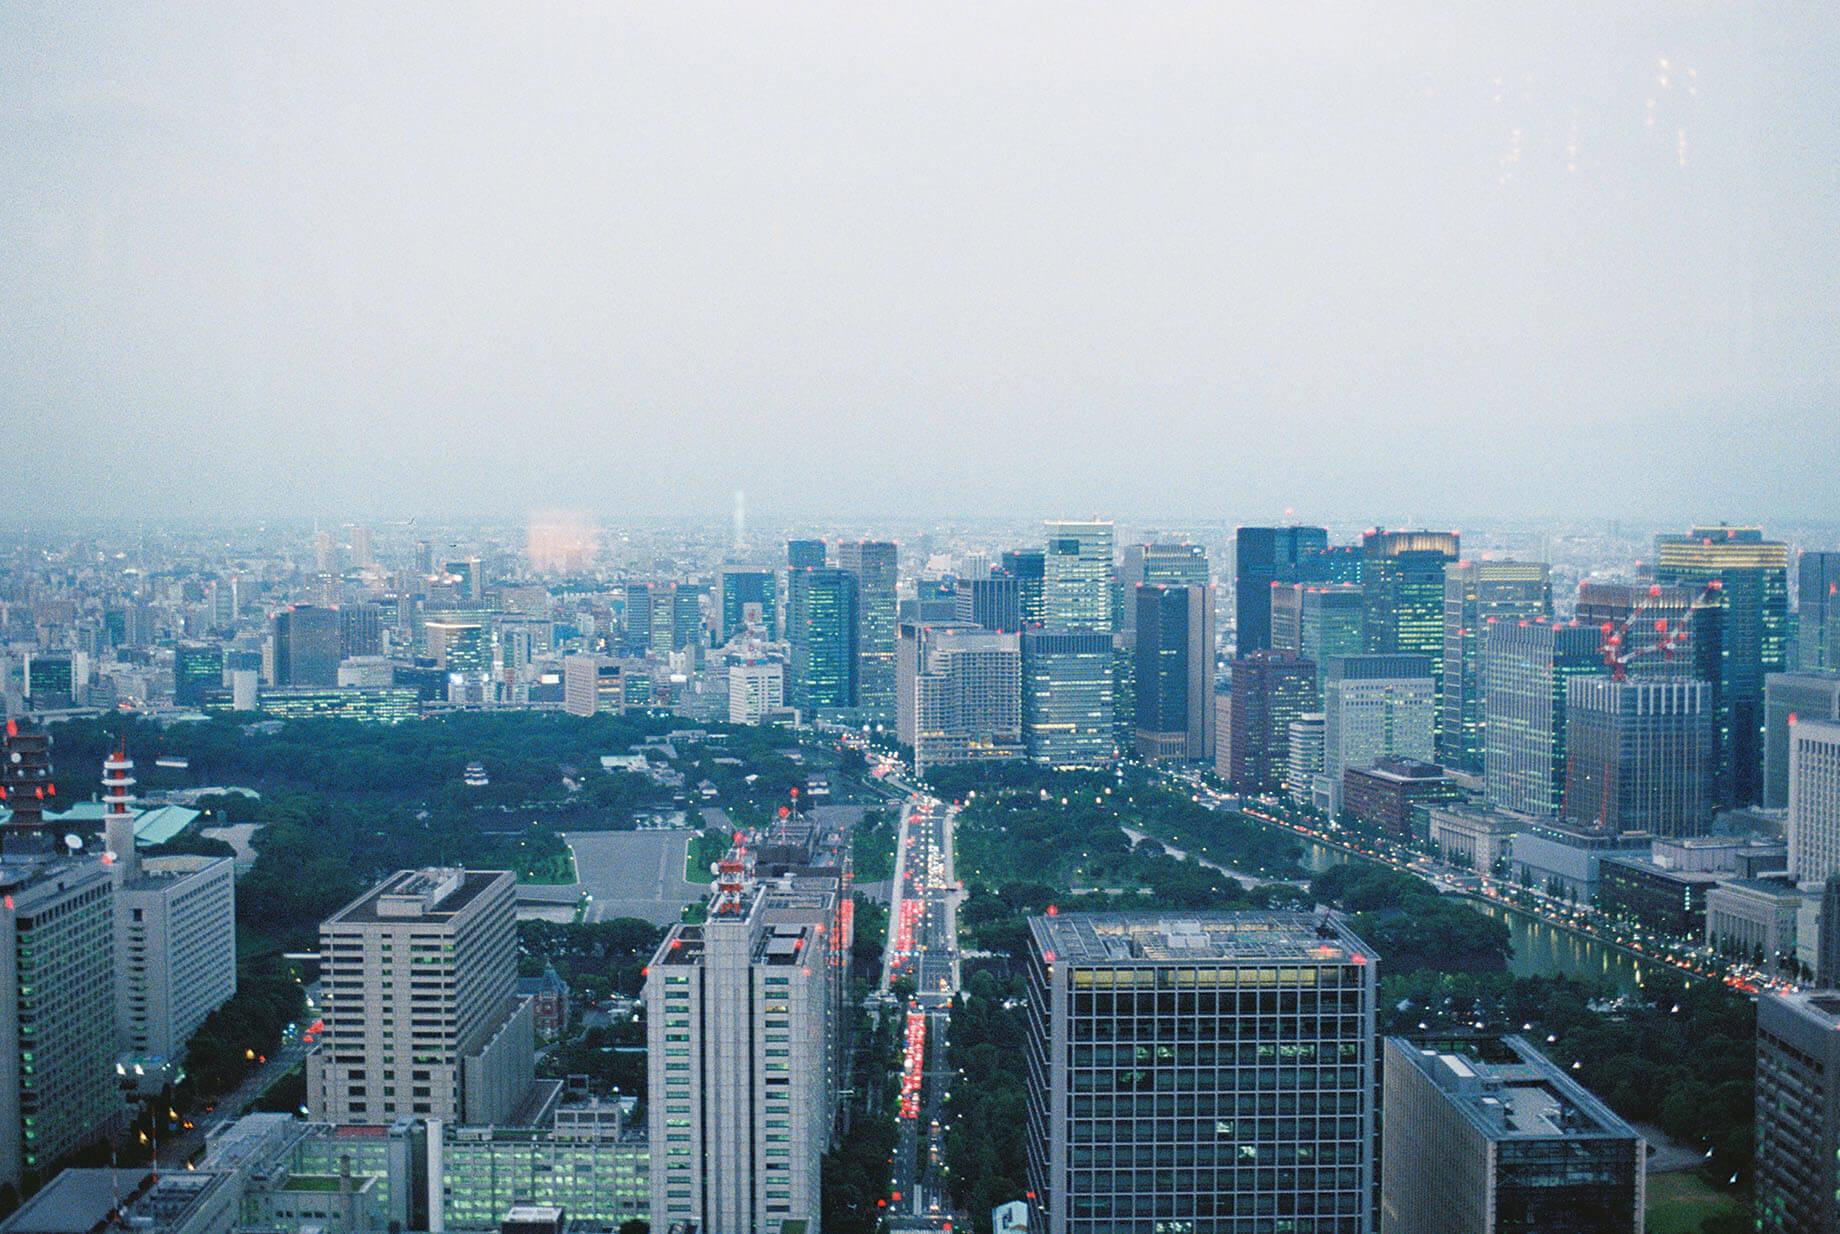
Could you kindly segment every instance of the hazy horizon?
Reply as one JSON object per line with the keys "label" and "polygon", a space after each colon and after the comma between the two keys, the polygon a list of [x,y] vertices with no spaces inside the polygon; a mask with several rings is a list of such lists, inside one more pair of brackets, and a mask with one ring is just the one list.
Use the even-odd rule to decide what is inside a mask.
{"label": "hazy horizon", "polygon": [[1840,373],[1840,10],[1565,6],[940,6],[910,13],[852,6],[154,7],[71,4],[0,9],[0,333],[0,413],[18,519],[497,518],[558,506],[606,516],[723,518],[740,488],[759,519],[1092,513],[1128,518],[1325,521],[1592,518],[1822,521],[1839,517]]}

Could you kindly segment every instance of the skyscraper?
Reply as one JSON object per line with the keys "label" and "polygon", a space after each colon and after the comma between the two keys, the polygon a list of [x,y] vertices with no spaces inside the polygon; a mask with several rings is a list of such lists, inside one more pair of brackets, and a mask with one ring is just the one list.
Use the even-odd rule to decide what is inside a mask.
{"label": "skyscraper", "polygon": [[1484,744],[1484,782],[1488,803],[1494,807],[1551,819],[1559,813],[1566,784],[1568,687],[1571,679],[1603,674],[1601,627],[1536,619],[1515,621],[1498,620],[1486,623],[1482,650],[1485,717]]}
{"label": "skyscraper", "polygon": [[1440,702],[1439,757],[1446,766],[1472,772],[1481,771],[1485,720],[1482,699],[1481,650],[1483,627],[1491,620],[1514,620],[1553,616],[1549,566],[1541,562],[1471,560],[1458,562],[1447,571],[1445,583],[1442,683]]}
{"label": "skyscraper", "polygon": [[1035,763],[1056,768],[1102,767],[1115,758],[1112,637],[1095,631],[1027,629],[1020,636],[1022,675],[1022,714],[1023,736],[1028,757]]}
{"label": "skyscraper", "polygon": [[624,584],[622,591],[623,601],[620,626],[620,650],[626,655],[645,655],[653,646],[653,591],[650,582],[634,581]]}
{"label": "skyscraper", "polygon": [[1249,794],[1275,793],[1281,789],[1289,768],[1291,725],[1308,714],[1320,714],[1321,705],[1315,664],[1291,654],[1270,649],[1244,654],[1230,664],[1231,688],[1228,778],[1233,791]]}
{"label": "skyscraper", "polygon": [[808,567],[789,570],[788,586],[787,637],[790,647],[788,701],[808,720],[822,710],[850,709],[858,706],[859,602],[857,575],[847,570],[830,567]]}
{"label": "skyscraper", "polygon": [[1764,806],[1779,810],[1788,804],[1789,752],[1794,723],[1804,720],[1840,721],[1840,671],[1769,674],[1766,679],[1765,710]]}
{"label": "skyscraper", "polygon": [[1520,1037],[1467,1038],[1432,1046],[1393,1036],[1383,1044],[1383,1108],[1380,1234],[1639,1234],[1644,1229],[1646,1146],[1639,1133]]}
{"label": "skyscraper", "polygon": [[894,543],[881,541],[843,541],[838,546],[838,566],[856,576],[858,591],[858,667],[857,704],[867,719],[887,723],[894,719],[897,561],[899,551]]}
{"label": "skyscraper", "polygon": [[563,710],[568,714],[585,717],[600,713],[621,714],[626,708],[622,665],[607,656],[579,652],[563,658]]}
{"label": "skyscraper", "polygon": [[[1184,542],[1156,542],[1123,546],[1118,572],[1118,583],[1126,600],[1135,595],[1135,587],[1143,584],[1175,586],[1209,586],[1211,582],[1209,563],[1203,546]],[[1128,602],[1123,605],[1123,625],[1126,632],[1135,630],[1135,606]]]}
{"label": "skyscraper", "polygon": [[1325,742],[1325,715],[1320,711],[1299,716],[1288,725],[1288,748],[1284,791],[1293,802],[1306,806],[1313,804],[1315,781],[1323,773]]}
{"label": "skyscraper", "polygon": [[1570,678],[1567,688],[1567,764],[1561,814],[1576,827],[1613,832],[1640,831],[1667,838],[1702,835],[1711,825],[1710,764],[1712,749],[1708,685],[1687,677],[1616,680],[1601,675]]}
{"label": "skyscraper", "polygon": [[1136,590],[1135,742],[1139,757],[1155,760],[1196,760],[1210,757],[1214,746],[1214,707],[1215,627],[1212,587],[1192,586],[1182,587],[1141,585]]}
{"label": "skyscraper", "polygon": [[1369,530],[1363,537],[1364,638],[1368,652],[1430,656],[1434,680],[1441,691],[1446,570],[1459,556],[1459,538],[1456,532]]}
{"label": "skyscraper", "polygon": [[338,664],[342,657],[343,631],[339,609],[296,604],[277,611],[271,621],[274,655],[274,683],[281,687],[336,687]]}
{"label": "skyscraper", "polygon": [[1688,534],[1657,536],[1656,578],[1659,583],[1685,585],[1703,593],[1717,611],[1717,620],[1709,623],[1716,637],[1696,641],[1693,651],[1697,675],[1711,683],[1716,732],[1715,793],[1720,804],[1752,804],[1762,800],[1765,676],[1787,669],[1788,635],[1788,545],[1764,540],[1760,528],[1694,527]]}
{"label": "skyscraper", "polygon": [[1327,549],[1327,531],[1322,527],[1290,526],[1286,527],[1242,527],[1237,530],[1235,545],[1235,648],[1238,655],[1271,647],[1270,590],[1274,583],[1301,581],[1297,563],[1311,553]]}
{"label": "skyscraper", "polygon": [[1840,723],[1801,719],[1790,730],[1789,782],[1787,826],[1789,852],[1788,873],[1797,883],[1818,882],[1840,872]]}
{"label": "skyscraper", "polygon": [[1005,550],[1001,557],[1001,569],[1017,579],[1018,603],[1022,620],[1025,624],[1039,626],[1045,624],[1046,616],[1044,591],[1045,555],[1042,549],[1025,549]]}
{"label": "skyscraper", "polygon": [[1029,919],[1029,1000],[1027,1146],[1031,1228],[1047,1234],[1098,1234],[1157,1228],[1249,1234],[1277,1229],[1275,1214],[1319,1234],[1370,1234],[1373,1138],[1375,953],[1344,927],[1301,914],[1247,913],[1175,917],[1079,913]]}
{"label": "skyscraper", "polygon": [[903,623],[900,631],[897,736],[913,748],[916,775],[924,776],[930,767],[968,762],[1022,758],[1022,676],[1020,635],[993,632],[974,625]]}
{"label": "skyscraper", "polygon": [[1315,803],[1332,815],[1341,811],[1344,772],[1351,767],[1366,767],[1387,754],[1429,762],[1433,756],[1436,724],[1436,699],[1429,656],[1363,654],[1330,658],[1323,691],[1324,730],[1323,773]]}
{"label": "skyscraper", "polygon": [[960,580],[956,597],[955,620],[980,625],[987,629],[1002,632],[1018,632],[1023,628],[1019,579],[999,570],[986,577],[969,580]]}
{"label": "skyscraper", "polygon": [[174,649],[174,702],[181,706],[196,707],[203,705],[206,693],[221,688],[223,684],[223,647],[215,643],[181,643]]}
{"label": "skyscraper", "polygon": [[44,803],[57,801],[48,734],[8,719],[0,747],[0,786],[13,813],[0,832],[0,1048],[0,1186],[19,1187],[43,1181],[47,1171],[67,1155],[101,1135],[122,1111],[113,1066],[117,1052],[113,884],[105,864],[92,853],[67,854],[44,823]]}
{"label": "skyscraper", "polygon": [[1840,552],[1802,552],[1798,565],[1797,596],[1798,600],[1797,663],[1803,671],[1840,671]]}
{"label": "skyscraper", "polygon": [[831,982],[842,977],[825,961],[827,903],[801,905],[813,893],[779,892],[749,884],[742,855],[732,853],[719,867],[717,890],[704,923],[673,926],[648,965],[643,996],[647,1020],[648,1110],[651,1146],[651,1223],[653,1229],[693,1228],[737,1234],[783,1234],[791,1229],[819,1227],[821,1160],[831,1142],[832,1086],[828,1049],[833,1037]]}
{"label": "skyscraper", "polygon": [[716,642],[718,646],[725,645],[746,627],[751,625],[761,627],[769,641],[778,638],[777,576],[773,570],[759,567],[730,564],[722,567],[718,575],[719,613]]}
{"label": "skyscraper", "polygon": [[1756,1228],[1766,1234],[1830,1234],[1840,1227],[1840,1187],[1836,1187],[1836,1161],[1840,1159],[1840,995],[1830,991],[1779,994],[1766,991],[1759,996],[1757,1007],[1755,1123],[1756,1137],[1754,1208]]}
{"label": "skyscraper", "polygon": [[308,1104],[315,1119],[337,1123],[385,1123],[412,1116],[471,1123],[506,1123],[525,1100],[532,1084],[535,1042],[530,1001],[516,997],[517,951],[512,875],[508,872],[431,868],[397,871],[321,924],[323,1034],[307,1060]]}
{"label": "skyscraper", "polygon": [[826,542],[820,539],[796,539],[787,541],[787,561],[790,569],[799,569],[822,568],[826,565]]}
{"label": "skyscraper", "polygon": [[1114,628],[1111,598],[1113,582],[1113,524],[1109,522],[1050,521],[1046,525],[1043,589],[1044,625],[1055,628],[1084,628],[1109,632]]}

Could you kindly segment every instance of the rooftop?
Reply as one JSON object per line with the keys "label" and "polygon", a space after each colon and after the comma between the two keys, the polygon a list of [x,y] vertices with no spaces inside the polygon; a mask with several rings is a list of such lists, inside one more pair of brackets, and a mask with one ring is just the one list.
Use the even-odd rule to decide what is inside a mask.
{"label": "rooftop", "polygon": [[1201,915],[1145,914],[1071,914],[1031,918],[1029,924],[1036,947],[1048,960],[1079,964],[1276,961],[1325,964],[1366,964],[1379,958],[1375,952],[1335,919],[1299,913],[1244,912]]}
{"label": "rooftop", "polygon": [[95,1169],[65,1169],[0,1227],[2,1234],[88,1234],[120,1208],[127,1219],[126,1224],[139,1234],[153,1234],[179,1226],[193,1215],[210,1194],[225,1184],[226,1176],[213,1172],[195,1171],[157,1176],[140,1169]]}
{"label": "rooftop", "polygon": [[454,918],[497,881],[511,876],[501,871],[479,871],[433,867],[416,870],[403,870],[391,875],[330,918],[327,924],[423,921],[441,922]]}
{"label": "rooftop", "polygon": [[1424,1047],[1403,1037],[1389,1038],[1388,1066],[1397,1058],[1414,1065],[1438,1086],[1471,1123],[1492,1140],[1531,1139],[1636,1138],[1637,1133],[1585,1089],[1518,1036],[1481,1044],[1499,1046],[1489,1061],[1480,1056],[1481,1051],[1449,1051]]}

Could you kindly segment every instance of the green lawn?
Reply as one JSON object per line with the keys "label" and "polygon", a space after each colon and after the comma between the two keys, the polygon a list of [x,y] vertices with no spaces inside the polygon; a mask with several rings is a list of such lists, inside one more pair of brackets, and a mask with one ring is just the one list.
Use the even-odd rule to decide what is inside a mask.
{"label": "green lawn", "polygon": [[1646,1229],[1649,1234],[1697,1234],[1703,1222],[1715,1216],[1727,1215],[1748,1220],[1750,1211],[1744,1203],[1709,1186],[1692,1170],[1648,1175],[1646,1186]]}
{"label": "green lawn", "polygon": [[710,866],[725,856],[731,845],[730,837],[722,829],[712,828],[695,834],[687,847],[685,877],[688,882],[707,885],[715,881]]}
{"label": "green lawn", "polygon": [[553,885],[571,885],[578,881],[572,855],[566,851],[534,859],[519,872],[518,881],[528,884]]}

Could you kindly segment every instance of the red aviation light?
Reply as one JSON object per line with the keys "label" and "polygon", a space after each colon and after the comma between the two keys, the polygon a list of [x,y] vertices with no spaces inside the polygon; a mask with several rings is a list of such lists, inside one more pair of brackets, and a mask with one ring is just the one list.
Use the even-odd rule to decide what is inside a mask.
{"label": "red aviation light", "polygon": [[1648,595],[1652,598],[1657,598],[1661,595],[1662,589],[1659,584],[1652,584],[1648,590]]}

